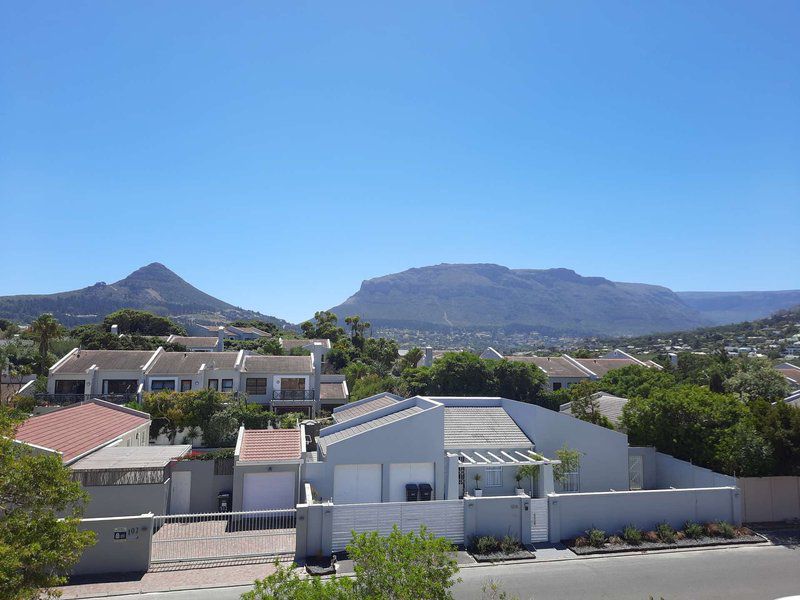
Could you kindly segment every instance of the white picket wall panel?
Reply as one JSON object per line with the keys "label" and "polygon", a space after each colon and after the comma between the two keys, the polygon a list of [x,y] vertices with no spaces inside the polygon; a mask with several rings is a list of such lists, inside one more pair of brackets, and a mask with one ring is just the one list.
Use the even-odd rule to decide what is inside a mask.
{"label": "white picket wall panel", "polygon": [[531,509],[531,542],[547,542],[549,538],[548,498],[532,498],[530,503]]}
{"label": "white picket wall panel", "polygon": [[420,526],[425,525],[429,532],[447,539],[454,544],[464,544],[464,509],[462,500],[443,500],[439,501],[404,502],[339,505],[333,505],[333,517],[332,548],[334,552],[342,551],[351,540],[353,531],[359,533],[375,531],[382,535],[389,535],[395,523],[404,534],[412,531],[419,532]]}

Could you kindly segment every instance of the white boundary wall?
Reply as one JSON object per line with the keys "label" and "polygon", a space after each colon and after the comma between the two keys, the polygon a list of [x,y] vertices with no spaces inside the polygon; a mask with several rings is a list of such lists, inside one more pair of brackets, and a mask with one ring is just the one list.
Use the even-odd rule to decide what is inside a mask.
{"label": "white boundary wall", "polygon": [[742,519],[740,490],[734,487],[703,488],[559,494],[549,494],[550,542],[555,543],[581,535],[588,529],[595,527],[610,534],[622,530],[628,523],[644,530],[653,529],[657,523],[666,522],[676,528],[681,528],[686,521],[705,522],[722,520],[740,526]]}

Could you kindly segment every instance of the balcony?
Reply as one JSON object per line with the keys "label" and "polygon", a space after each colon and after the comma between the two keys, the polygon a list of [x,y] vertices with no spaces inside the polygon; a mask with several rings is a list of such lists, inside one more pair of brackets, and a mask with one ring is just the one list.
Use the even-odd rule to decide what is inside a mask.
{"label": "balcony", "polygon": [[113,394],[61,394],[35,393],[34,398],[37,405],[44,406],[64,406],[97,399],[120,405],[139,401],[137,393]]}
{"label": "balcony", "polygon": [[315,399],[315,390],[275,390],[273,393],[273,401],[293,403],[291,402],[309,402]]}

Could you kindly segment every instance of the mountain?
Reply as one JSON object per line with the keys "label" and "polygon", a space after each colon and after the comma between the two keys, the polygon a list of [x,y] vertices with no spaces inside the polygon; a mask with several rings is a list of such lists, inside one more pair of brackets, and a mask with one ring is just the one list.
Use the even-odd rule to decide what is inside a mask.
{"label": "mountain", "polygon": [[20,295],[0,297],[0,316],[25,324],[44,312],[52,313],[62,324],[69,326],[100,321],[105,315],[122,308],[140,309],[171,317],[183,323],[209,323],[242,319],[260,319],[283,325],[285,321],[234,306],[207,294],[191,285],[161,263],[152,263],[135,271],[123,279],[111,284],[100,282],[82,289],[45,295]]}
{"label": "mountain", "polygon": [[648,284],[614,282],[600,277],[584,277],[568,269],[513,269],[493,264],[441,264],[401,272],[364,281],[359,291],[340,305],[330,309],[340,317],[357,314],[379,326],[419,329],[432,328],[473,328],[534,329],[546,334],[559,333],[578,335],[629,335],[698,327],[711,324],[700,312],[686,304],[668,288]]}
{"label": "mountain", "polygon": [[787,290],[781,291],[719,292],[676,292],[678,296],[684,303],[700,312],[714,324],[724,324],[740,322],[763,318],[777,311],[796,305],[800,305],[800,290]]}

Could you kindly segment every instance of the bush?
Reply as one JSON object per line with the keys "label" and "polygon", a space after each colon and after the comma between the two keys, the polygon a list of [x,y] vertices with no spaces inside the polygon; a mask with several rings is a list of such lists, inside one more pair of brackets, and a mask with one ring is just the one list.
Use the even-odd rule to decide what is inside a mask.
{"label": "bush", "polygon": [[615,535],[613,535],[608,537],[608,543],[612,545],[620,545],[624,543],[624,541],[621,536]]}
{"label": "bush", "polygon": [[733,526],[728,523],[724,521],[721,521],[717,523],[719,530],[720,535],[725,538],[730,539],[734,538],[736,534]]}
{"label": "bush", "polygon": [[684,526],[683,531],[686,536],[691,539],[698,539],[704,536],[704,530],[702,526],[694,522],[688,521]]}
{"label": "bush", "polygon": [[675,530],[667,523],[661,523],[656,526],[656,530],[658,537],[662,542],[667,543],[675,543]]}
{"label": "bush", "polygon": [[481,536],[477,538],[473,538],[471,545],[472,550],[474,553],[486,555],[494,553],[500,550],[500,543],[494,536]]}
{"label": "bush", "polygon": [[707,523],[704,527],[707,536],[712,537],[721,537],[721,532],[719,527],[717,523]]}
{"label": "bush", "polygon": [[632,525],[627,525],[623,530],[622,534],[622,538],[629,544],[634,545],[638,545],[641,543],[643,535],[641,530]]}
{"label": "bush", "polygon": [[505,535],[500,542],[500,551],[505,554],[513,554],[521,549],[521,545],[518,539],[508,535]]}
{"label": "bush", "polygon": [[578,548],[585,547],[589,545],[589,541],[586,537],[582,536],[577,536],[573,542],[573,546]]}
{"label": "bush", "polygon": [[643,540],[650,543],[658,543],[660,540],[659,536],[657,532],[652,530],[643,534]]}
{"label": "bush", "polygon": [[596,528],[592,528],[586,531],[586,532],[590,545],[594,546],[599,548],[603,546],[606,540],[605,531]]}

